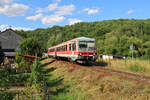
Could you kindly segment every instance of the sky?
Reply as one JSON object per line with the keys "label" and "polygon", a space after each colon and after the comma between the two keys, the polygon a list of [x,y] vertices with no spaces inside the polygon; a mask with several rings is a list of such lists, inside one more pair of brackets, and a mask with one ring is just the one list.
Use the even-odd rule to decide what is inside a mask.
{"label": "sky", "polygon": [[149,13],[150,7],[150,0],[0,0],[0,30],[2,31],[8,28],[19,30],[23,29],[24,30],[33,30],[39,28],[47,28],[52,27],[57,25],[59,26],[72,25],[76,23],[85,22],[90,22],[108,20],[124,18],[127,19],[149,19],[150,17],[150,11]]}

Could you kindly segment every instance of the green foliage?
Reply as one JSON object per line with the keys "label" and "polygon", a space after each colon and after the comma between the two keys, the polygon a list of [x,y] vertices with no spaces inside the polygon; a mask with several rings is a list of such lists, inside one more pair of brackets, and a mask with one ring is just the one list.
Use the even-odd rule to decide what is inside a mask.
{"label": "green foliage", "polygon": [[130,65],[129,69],[134,72],[145,72],[146,70],[147,69],[142,66],[137,65],[139,64],[133,64],[131,65]]}
{"label": "green foliage", "polygon": [[10,69],[7,67],[2,68],[4,69],[0,69],[0,87],[2,87],[5,91],[7,89],[10,84],[10,78],[11,80],[10,73]]}
{"label": "green foliage", "polygon": [[16,93],[12,91],[0,90],[0,99],[3,100],[13,100],[13,99],[16,95]]}
{"label": "green foliage", "polygon": [[23,54],[33,55],[38,54],[36,55],[41,57],[44,50],[43,46],[40,41],[36,38],[34,37],[30,37],[32,38],[27,38],[23,40],[21,44],[19,46],[19,52]]}
{"label": "green foliage", "polygon": [[16,64],[16,71],[19,72],[30,72],[31,63],[26,61],[25,61],[23,57],[19,56],[19,54],[20,53],[16,52],[15,60]]}
{"label": "green foliage", "polygon": [[26,38],[31,37],[35,37],[43,44],[42,47],[47,48],[63,42],[74,38],[84,36],[88,37],[95,38],[97,42],[97,49],[99,54],[108,54],[121,55],[131,57],[131,51],[129,47],[132,44],[134,44],[135,48],[134,52],[134,56],[139,57],[145,56],[149,57],[150,43],[149,44],[150,38],[150,20],[144,20],[126,19],[120,19],[116,20],[112,20],[96,22],[89,22],[91,23],[85,22],[79,23],[72,25],[67,25],[63,27],[57,26],[51,27],[53,28],[43,29],[37,29],[33,31],[23,32],[17,32],[25,36]]}
{"label": "green foliage", "polygon": [[42,85],[41,80],[42,82],[43,76],[41,72],[40,65],[39,61],[35,60],[35,61],[31,68],[30,82],[30,84],[33,84],[31,85],[39,91],[41,91]]}
{"label": "green foliage", "polygon": [[13,100],[13,98],[15,95],[15,93],[11,91],[8,91],[8,87],[11,86],[11,80],[13,80],[10,74],[11,73],[9,68],[7,67],[2,68],[4,69],[0,69],[0,99],[3,100]]}

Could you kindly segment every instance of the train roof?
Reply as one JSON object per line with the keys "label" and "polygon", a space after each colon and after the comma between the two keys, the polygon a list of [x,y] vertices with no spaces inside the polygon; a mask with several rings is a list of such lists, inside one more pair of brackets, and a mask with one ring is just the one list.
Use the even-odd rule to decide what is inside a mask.
{"label": "train roof", "polygon": [[55,46],[49,48],[49,49],[52,48],[65,44],[65,43],[77,40],[82,41],[95,41],[95,39],[94,38],[82,37],[77,37],[79,38],[75,38],[71,40],[69,40],[65,42],[59,44]]}
{"label": "train roof", "polygon": [[95,41],[95,39],[94,38],[82,37],[77,37],[79,38],[75,38],[81,41]]}

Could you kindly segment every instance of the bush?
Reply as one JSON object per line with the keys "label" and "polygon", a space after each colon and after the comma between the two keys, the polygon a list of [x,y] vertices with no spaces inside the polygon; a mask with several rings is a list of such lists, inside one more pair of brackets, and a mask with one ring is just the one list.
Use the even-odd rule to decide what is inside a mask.
{"label": "bush", "polygon": [[19,51],[21,54],[25,54],[35,56],[36,53],[37,55],[37,56],[41,57],[43,52],[44,52],[44,48],[40,41],[36,38],[34,37],[29,37],[31,38],[27,38],[23,40],[19,46]]}
{"label": "bush", "polygon": [[129,69],[134,72],[145,72],[146,69],[143,67],[137,64],[134,64],[130,65]]}
{"label": "bush", "polygon": [[16,71],[19,72],[30,72],[30,67],[31,63],[26,61],[25,61],[23,57],[19,56],[19,54],[20,53],[16,52],[15,60],[16,64]]}
{"label": "bush", "polygon": [[13,99],[16,95],[16,93],[11,91],[1,90],[0,91],[0,100],[13,100]]}

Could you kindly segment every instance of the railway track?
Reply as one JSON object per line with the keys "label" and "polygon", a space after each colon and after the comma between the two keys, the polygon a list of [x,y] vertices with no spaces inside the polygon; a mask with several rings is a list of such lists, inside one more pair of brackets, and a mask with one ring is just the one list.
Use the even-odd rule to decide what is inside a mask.
{"label": "railway track", "polygon": [[92,70],[100,72],[108,73],[114,75],[120,76],[121,79],[130,80],[128,81],[133,81],[139,84],[143,84],[144,85],[145,84],[150,85],[150,75],[141,74],[137,73],[130,72],[118,70],[109,68],[105,68],[101,67],[100,68],[94,67],[90,69],[92,69]]}
{"label": "railway track", "polygon": [[149,85],[150,87],[150,75],[148,75],[140,73],[127,72],[127,71],[118,70],[106,67],[98,66],[93,66],[95,65],[91,66],[88,66],[80,65],[70,62],[65,61],[57,60],[58,61],[64,64],[65,64],[70,67],[77,68],[77,69],[83,67],[85,67],[94,71],[106,73],[105,74],[115,75],[119,77],[121,78],[119,79],[133,81],[137,83],[138,84],[145,85]]}

